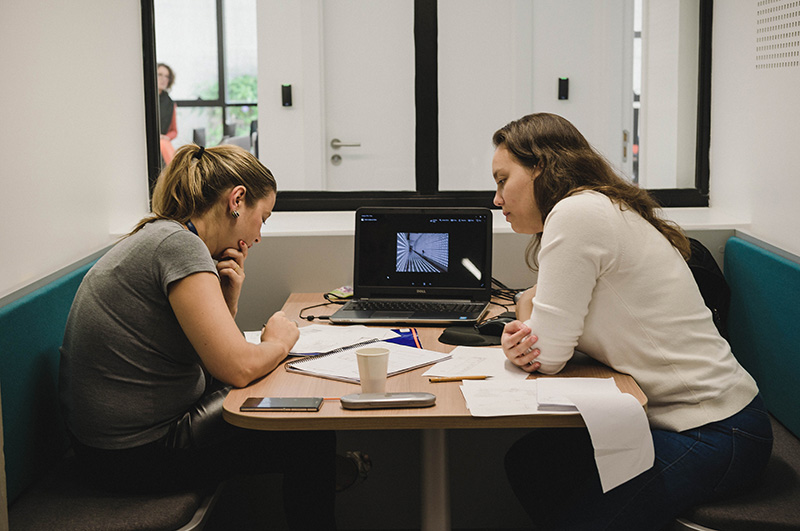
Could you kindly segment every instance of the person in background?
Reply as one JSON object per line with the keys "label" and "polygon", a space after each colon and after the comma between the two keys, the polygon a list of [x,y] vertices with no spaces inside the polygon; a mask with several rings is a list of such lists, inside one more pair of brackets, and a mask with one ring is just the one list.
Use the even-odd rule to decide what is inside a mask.
{"label": "person in background", "polygon": [[167,65],[163,63],[158,63],[157,68],[158,101],[159,109],[160,145],[161,155],[165,165],[169,164],[172,160],[175,154],[175,149],[171,141],[177,137],[177,128],[176,124],[177,106],[170,97],[169,92],[175,80],[175,75],[173,70]]}
{"label": "person in background", "polygon": [[622,373],[631,374],[647,397],[647,413],[655,449],[655,466],[603,495],[590,441],[587,430],[569,429],[535,430],[515,443],[506,454],[506,474],[517,497],[539,530],[633,530],[663,529],[690,506],[746,489],[764,470],[772,449],[771,425],[754,379],[735,360],[727,342],[719,335],[686,261],[690,252],[689,242],[679,228],[657,216],[658,206],[646,191],[620,177],[571,123],[557,114],[530,114],[495,131],[492,169],[497,191],[494,199],[515,232],[534,235],[525,255],[530,268],[538,271],[537,285],[523,294],[518,307],[518,319],[505,326],[501,341],[506,358],[526,371],[557,374],[578,350]]}
{"label": "person in background", "polygon": [[283,473],[283,499],[288,523],[292,529],[334,529],[335,465],[335,434],[331,432],[275,432],[243,429],[227,424],[222,417],[222,404],[231,386],[242,387],[272,371],[287,355],[299,336],[297,325],[280,312],[273,314],[262,329],[260,345],[247,342],[234,321],[245,275],[244,266],[250,248],[261,240],[261,226],[270,217],[276,198],[276,183],[270,171],[246,150],[230,145],[207,148],[190,145],[182,146],[156,182],[151,212],[89,270],[79,287],[69,315],[61,352],[59,397],[78,461],[94,485],[131,492],[156,492],[225,479],[240,474]]}

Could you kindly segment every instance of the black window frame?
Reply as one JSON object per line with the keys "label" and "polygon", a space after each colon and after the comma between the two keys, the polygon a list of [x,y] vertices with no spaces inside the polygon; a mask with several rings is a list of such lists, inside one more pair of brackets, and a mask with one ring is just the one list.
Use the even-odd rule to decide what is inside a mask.
{"label": "black window frame", "polygon": [[[476,206],[493,208],[494,191],[439,191],[438,126],[438,83],[437,79],[438,57],[438,4],[436,0],[414,0],[416,136],[416,191],[367,191],[345,192],[317,191],[279,191],[275,211],[350,211],[362,206]],[[694,188],[649,189],[650,194],[664,207],[708,207],[709,175],[711,71],[713,0],[700,0],[697,120]],[[149,178],[154,181],[160,170],[157,105],[156,62],[154,0],[141,0],[142,21],[147,162]],[[224,79],[219,86],[224,90]],[[220,77],[225,75],[220,68]]]}

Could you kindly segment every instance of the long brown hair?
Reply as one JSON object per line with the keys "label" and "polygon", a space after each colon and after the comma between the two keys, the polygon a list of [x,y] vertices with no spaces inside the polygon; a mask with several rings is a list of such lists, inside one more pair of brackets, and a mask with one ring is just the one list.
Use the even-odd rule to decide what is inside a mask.
{"label": "long brown hair", "polygon": [[[628,208],[635,211],[651,224],[688,260],[691,252],[689,241],[677,225],[659,216],[660,207],[648,192],[618,175],[604,157],[594,149],[572,123],[560,116],[546,113],[529,114],[504,126],[493,134],[494,147],[504,146],[521,165],[532,171],[539,165],[541,172],[533,183],[535,201],[541,213],[542,223],[556,204],[563,199],[582,191],[591,190],[604,194],[624,209]],[[541,241],[541,233],[534,235],[526,250],[526,262],[531,269],[537,269],[536,257]]]}
{"label": "long brown hair", "polygon": [[184,223],[194,217],[204,214],[216,203],[227,190],[239,185],[244,186],[247,191],[243,199],[246,204],[250,205],[277,191],[277,184],[271,172],[251,153],[235,145],[223,145],[207,148],[191,144],[182,147],[177,150],[173,159],[160,175],[155,186],[152,199],[152,213],[138,223],[130,234],[134,234],[148,223],[160,219],[167,219]]}

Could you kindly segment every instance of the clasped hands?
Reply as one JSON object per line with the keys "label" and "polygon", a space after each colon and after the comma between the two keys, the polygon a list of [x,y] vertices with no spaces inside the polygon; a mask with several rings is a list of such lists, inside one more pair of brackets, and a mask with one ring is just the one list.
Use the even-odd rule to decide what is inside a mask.
{"label": "clasped hands", "polygon": [[529,327],[519,320],[515,320],[506,324],[501,337],[501,344],[505,355],[512,363],[527,372],[533,372],[539,369],[542,364],[535,359],[540,355],[540,350],[533,345],[538,341],[538,337],[534,335]]}

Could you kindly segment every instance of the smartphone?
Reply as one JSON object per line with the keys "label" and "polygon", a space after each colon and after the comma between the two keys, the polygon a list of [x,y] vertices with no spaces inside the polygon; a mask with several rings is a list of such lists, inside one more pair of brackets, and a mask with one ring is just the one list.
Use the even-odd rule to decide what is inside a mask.
{"label": "smartphone", "polygon": [[341,397],[341,404],[344,409],[370,409],[403,408],[430,407],[434,405],[436,397],[432,393],[416,392],[396,392],[392,393],[374,393],[352,394]]}
{"label": "smartphone", "polygon": [[318,411],[323,401],[323,397],[248,397],[240,407],[240,411],[245,412],[272,411]]}

